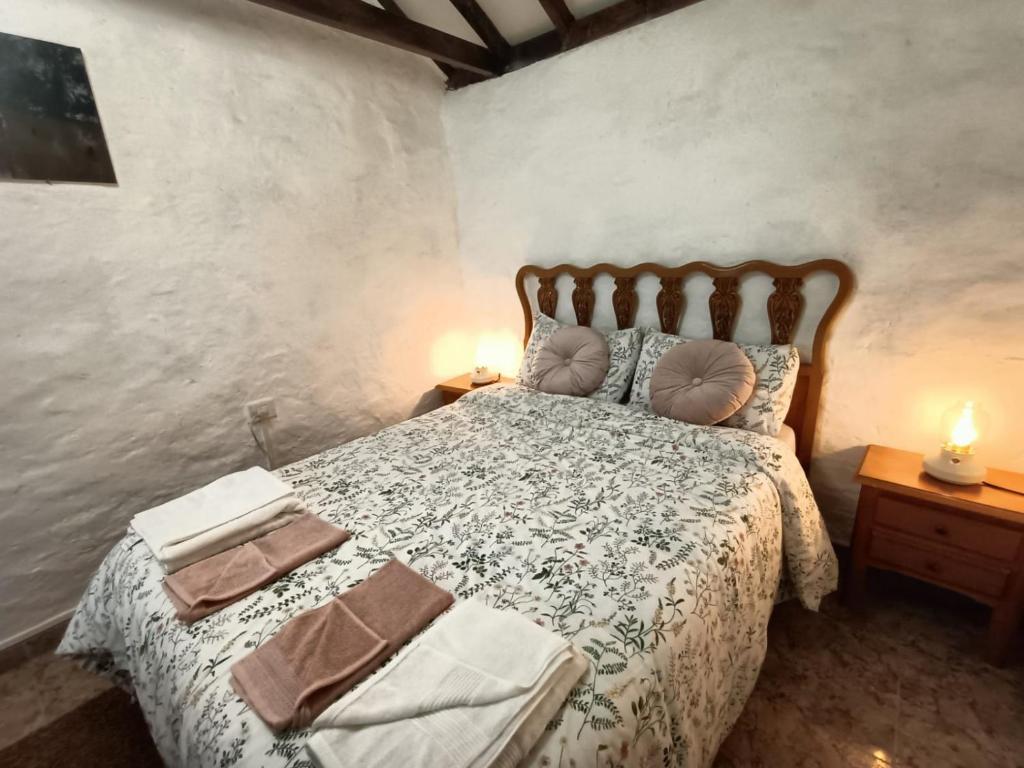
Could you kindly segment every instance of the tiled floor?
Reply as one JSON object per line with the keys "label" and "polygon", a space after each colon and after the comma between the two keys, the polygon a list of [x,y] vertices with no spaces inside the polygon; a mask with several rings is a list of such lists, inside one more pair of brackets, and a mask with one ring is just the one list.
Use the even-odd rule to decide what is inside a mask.
{"label": "tiled floor", "polygon": [[792,603],[778,607],[770,628],[768,654],[755,692],[721,751],[715,768],[758,766],[814,767],[1003,768],[1024,768],[1024,667],[1019,652],[1006,668],[991,667],[980,658],[989,611],[965,599],[881,573],[865,615],[855,615],[831,598],[819,614],[808,613]]}
{"label": "tiled floor", "polygon": [[110,684],[95,675],[82,671],[75,663],[46,653],[0,675],[0,749],[59,718],[109,688]]}
{"label": "tiled floor", "polygon": [[[1024,768],[1024,665],[1019,654],[1013,665],[997,670],[979,658],[988,612],[968,602],[899,580],[882,579],[865,615],[854,615],[830,598],[820,614],[812,614],[791,603],[778,608],[770,629],[768,655],[755,692],[716,761],[716,768],[809,768],[905,766],[909,768]],[[106,684],[63,660],[44,655],[0,676],[0,748],[54,720],[105,689]]]}

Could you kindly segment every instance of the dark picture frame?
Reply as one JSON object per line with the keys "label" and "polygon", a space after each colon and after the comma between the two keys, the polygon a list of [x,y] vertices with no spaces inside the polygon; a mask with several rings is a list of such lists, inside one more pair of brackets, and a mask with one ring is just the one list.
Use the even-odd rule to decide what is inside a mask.
{"label": "dark picture frame", "polygon": [[116,184],[117,180],[81,49],[0,32],[0,180],[24,180],[82,182]]}

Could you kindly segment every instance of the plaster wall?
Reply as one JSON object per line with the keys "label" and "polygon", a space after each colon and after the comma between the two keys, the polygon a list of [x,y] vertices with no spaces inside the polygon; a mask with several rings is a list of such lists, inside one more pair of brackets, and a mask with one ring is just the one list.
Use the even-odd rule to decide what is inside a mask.
{"label": "plaster wall", "polygon": [[[974,398],[992,417],[979,449],[983,460],[1024,471],[1024,398],[1024,77],[1024,5],[1017,0],[913,0],[895,3],[884,0],[708,0],[694,6],[502,78],[453,93],[445,100],[445,123],[456,180],[461,260],[467,293],[483,308],[478,324],[520,332],[522,320],[511,282],[521,264],[712,260],[726,265],[757,257],[793,263],[819,257],[844,258],[856,272],[858,287],[832,338],[812,482],[835,539],[848,537],[857,489],[851,480],[867,443],[878,442],[925,452],[937,448],[942,411],[959,400]],[[690,299],[687,323],[706,310],[706,302]]]}
{"label": "plaster wall", "polygon": [[[0,31],[82,47],[120,184],[116,187],[0,183],[0,615],[0,645],[72,608],[97,564],[134,513],[227,473],[262,461],[243,417],[243,402],[274,396],[279,412],[272,432],[281,464],[405,418],[431,402],[421,398],[438,379],[464,370],[456,326],[461,289],[456,247],[453,188],[441,123],[442,77],[429,61],[238,0],[6,0],[0,4]],[[446,337],[448,356],[434,347]]]}

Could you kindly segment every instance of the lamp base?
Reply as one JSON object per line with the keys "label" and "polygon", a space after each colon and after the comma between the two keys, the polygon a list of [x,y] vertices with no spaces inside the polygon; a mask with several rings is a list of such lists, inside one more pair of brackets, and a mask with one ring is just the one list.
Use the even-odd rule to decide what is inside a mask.
{"label": "lamp base", "polygon": [[471,375],[471,383],[475,385],[480,385],[489,384],[497,381],[500,377],[500,373],[496,371],[493,372],[485,367],[476,367]]}
{"label": "lamp base", "polygon": [[971,485],[983,482],[986,476],[986,468],[976,463],[974,453],[959,453],[943,447],[938,455],[927,458],[923,462],[923,467],[925,472],[935,478],[945,482],[961,485]]}

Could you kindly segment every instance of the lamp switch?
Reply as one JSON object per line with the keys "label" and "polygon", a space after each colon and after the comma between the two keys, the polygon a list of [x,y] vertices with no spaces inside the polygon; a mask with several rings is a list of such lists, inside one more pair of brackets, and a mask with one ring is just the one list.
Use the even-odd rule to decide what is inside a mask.
{"label": "lamp switch", "polygon": [[268,397],[256,400],[246,403],[244,408],[249,424],[257,424],[269,421],[275,419],[277,416],[276,404],[273,398]]}

